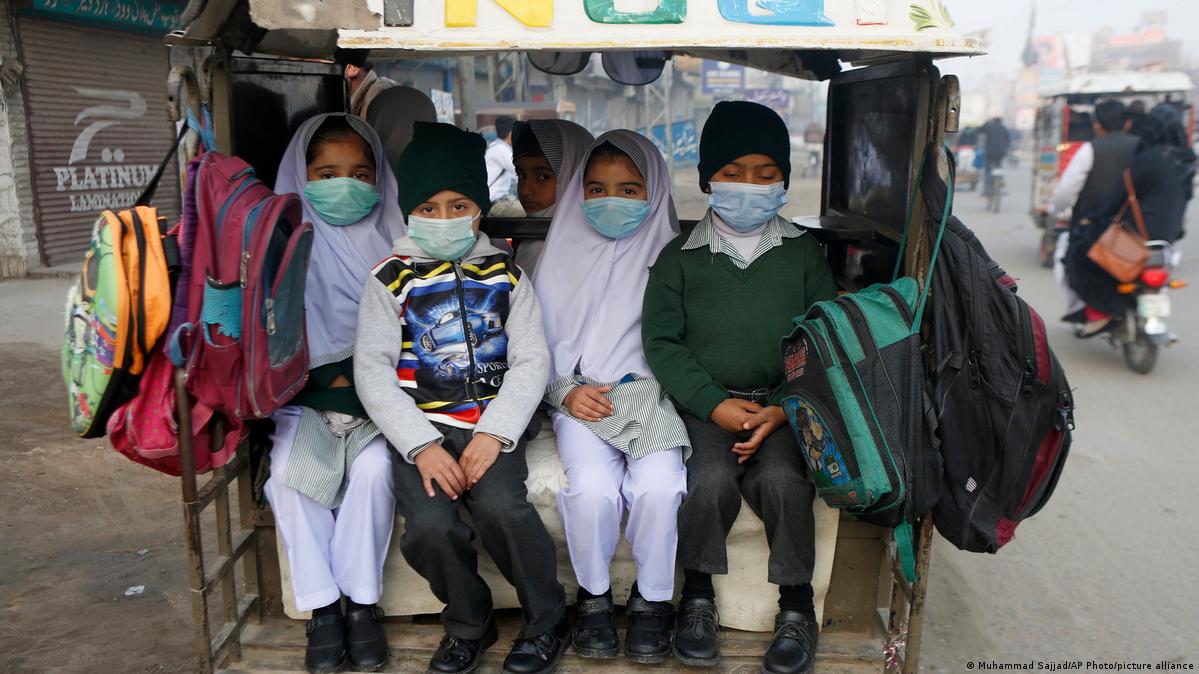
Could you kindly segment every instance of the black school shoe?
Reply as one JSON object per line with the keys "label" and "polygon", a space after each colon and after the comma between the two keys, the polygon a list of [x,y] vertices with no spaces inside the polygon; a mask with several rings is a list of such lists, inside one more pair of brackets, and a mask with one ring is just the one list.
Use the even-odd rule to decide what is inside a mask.
{"label": "black school shoe", "polygon": [[345,621],[339,610],[336,614],[322,615],[311,618],[307,625],[307,644],[305,656],[305,668],[311,674],[327,674],[340,671],[344,665],[346,660],[345,637]]}
{"label": "black school shoe", "polygon": [[356,605],[352,608],[347,609],[345,618],[346,630],[346,648],[351,668],[355,671],[376,672],[383,668],[387,661],[389,650],[385,634],[378,620],[383,616],[383,610],[376,605]]}
{"label": "black school shoe", "polygon": [[440,643],[431,661],[427,671],[431,674],[465,674],[471,672],[477,667],[484,651],[497,641],[498,635],[495,625],[491,623],[487,632],[481,639],[475,640],[463,639],[446,634]]}
{"label": "black school shoe", "polygon": [[662,662],[671,652],[671,622],[674,612],[672,604],[668,601],[652,602],[637,596],[629,599],[625,610],[629,620],[625,643],[625,655],[628,660],[639,663],[652,664]]}
{"label": "black school shoe", "polygon": [[556,626],[530,639],[518,639],[514,644],[503,664],[503,673],[508,674],[548,674],[556,669],[569,641],[570,633],[569,621],[564,615]]}
{"label": "black school shoe", "polygon": [[620,644],[614,621],[614,604],[611,596],[600,596],[592,598],[579,600],[577,604],[577,621],[571,638],[576,655],[588,658],[613,658],[620,654]]}
{"label": "black school shoe", "polygon": [[685,665],[696,667],[717,667],[720,663],[720,652],[717,634],[718,616],[715,601],[705,598],[685,598],[680,602],[672,650],[675,658]]}
{"label": "black school shoe", "polygon": [[818,629],[814,620],[797,611],[780,611],[775,620],[775,633],[764,657],[761,672],[765,674],[810,674],[814,662],[818,636]]}

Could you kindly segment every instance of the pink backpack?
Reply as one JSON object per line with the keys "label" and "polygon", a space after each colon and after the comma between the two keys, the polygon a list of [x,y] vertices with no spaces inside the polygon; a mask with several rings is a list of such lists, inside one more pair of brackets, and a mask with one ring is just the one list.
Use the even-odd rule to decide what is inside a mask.
{"label": "pink backpack", "polygon": [[266,418],[302,389],[308,376],[308,352],[305,334],[304,289],[313,236],[312,225],[304,222],[298,195],[277,195],[255,177],[253,169],[241,159],[209,151],[193,165],[196,227],[192,239],[191,267],[186,284],[186,318],[172,340],[172,357],[186,369],[188,390],[197,400],[197,408],[223,415],[240,430],[242,420]]}

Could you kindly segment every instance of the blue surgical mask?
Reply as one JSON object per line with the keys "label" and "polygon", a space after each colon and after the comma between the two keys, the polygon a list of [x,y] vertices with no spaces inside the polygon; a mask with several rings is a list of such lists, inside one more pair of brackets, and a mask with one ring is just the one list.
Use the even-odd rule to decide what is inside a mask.
{"label": "blue surgical mask", "polygon": [[434,258],[445,261],[458,261],[471,251],[477,240],[477,235],[472,226],[474,221],[478,216],[466,216],[450,219],[436,219],[410,215],[408,219],[408,235],[428,254]]}
{"label": "blue surgical mask", "polygon": [[712,182],[709,204],[725,223],[738,232],[749,232],[762,225],[775,217],[788,199],[782,181],[766,185],[757,185],[745,183]]}
{"label": "blue surgical mask", "polygon": [[582,208],[591,227],[605,237],[613,239],[623,239],[634,233],[648,216],[650,208],[648,201],[614,197],[603,197],[583,201]]}
{"label": "blue surgical mask", "polygon": [[380,200],[380,195],[374,186],[353,178],[343,177],[309,181],[304,189],[304,196],[325,222],[331,225],[340,226],[351,225],[360,221],[369,214]]}

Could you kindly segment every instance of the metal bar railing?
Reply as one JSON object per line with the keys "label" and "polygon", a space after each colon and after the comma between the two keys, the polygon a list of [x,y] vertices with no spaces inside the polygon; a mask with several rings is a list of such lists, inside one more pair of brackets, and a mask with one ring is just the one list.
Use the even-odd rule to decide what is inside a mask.
{"label": "metal bar railing", "polygon": [[[189,577],[199,670],[203,674],[211,674],[216,668],[241,656],[240,635],[252,616],[260,623],[264,617],[262,577],[257,533],[253,525],[252,486],[248,449],[243,442],[227,464],[214,470],[211,477],[201,487],[197,480],[195,449],[192,442],[191,412],[192,406],[183,371],[176,369],[175,378],[181,471],[181,486],[189,566]],[[218,556],[210,569],[206,569],[201,517],[206,508],[214,505]],[[214,637],[208,614],[211,596],[218,588],[221,592],[221,625]],[[230,488],[235,480],[238,487],[238,531],[234,533]],[[235,572],[238,561],[243,562],[243,581],[239,597]]]}

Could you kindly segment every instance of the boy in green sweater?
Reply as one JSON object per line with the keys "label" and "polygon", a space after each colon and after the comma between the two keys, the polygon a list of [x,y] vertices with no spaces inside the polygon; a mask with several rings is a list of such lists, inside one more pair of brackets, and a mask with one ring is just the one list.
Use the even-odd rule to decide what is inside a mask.
{"label": "boy in green sweater", "polygon": [[763,671],[772,674],[806,674],[813,664],[817,637],[811,582],[814,554],[813,488],[794,437],[783,428],[786,418],[780,405],[784,381],[779,340],[791,331],[792,317],[804,314],[812,303],[835,297],[836,284],[817,241],[777,214],[785,202],[790,170],[790,140],[784,121],[769,108],[750,102],[723,102],[714,107],[700,139],[700,186],[709,196],[710,210],[693,231],[680,235],[664,249],[651,269],[644,302],[643,335],[646,356],[655,376],[678,405],[694,450],[688,462],[688,494],[679,512],[679,562],[686,573],[673,648],[677,659],[691,666],[716,666],[720,663],[715,598],[711,575],[728,573],[725,540],[745,499],[764,523],[770,548],[769,581],[781,587],[775,636],[764,658]]}

